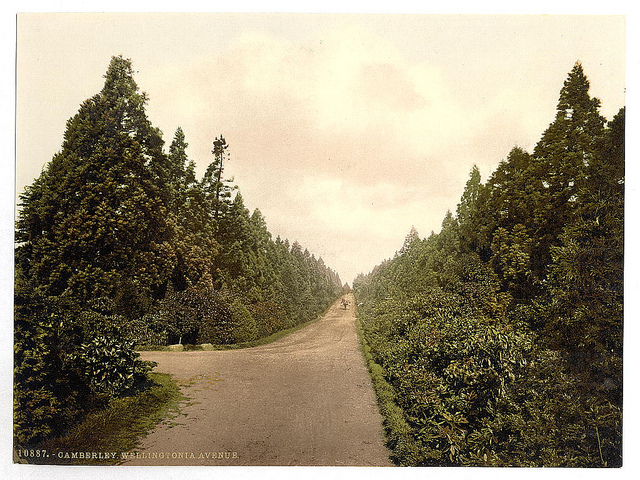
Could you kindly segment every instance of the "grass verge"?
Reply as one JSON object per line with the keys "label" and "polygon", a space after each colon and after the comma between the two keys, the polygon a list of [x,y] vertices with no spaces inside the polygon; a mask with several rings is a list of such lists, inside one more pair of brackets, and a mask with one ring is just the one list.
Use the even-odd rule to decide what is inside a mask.
{"label": "grass verge", "polygon": [[49,440],[38,446],[39,451],[46,452],[46,457],[30,459],[30,463],[52,464],[101,465],[118,464],[121,459],[121,453],[130,451],[136,447],[140,439],[172,412],[179,409],[179,403],[183,397],[176,382],[168,374],[158,373],[150,373],[150,379],[155,383],[152,387],[134,396],[112,400],[107,408],[90,415],[81,423],[64,436]]}
{"label": "grass verge", "polygon": [[356,314],[356,326],[362,354],[369,372],[377,399],[379,410],[382,415],[387,447],[392,451],[390,458],[396,465],[405,466],[414,465],[419,456],[419,446],[412,434],[412,429],[406,421],[402,410],[395,402],[395,391],[392,385],[388,383],[384,377],[383,367],[376,363],[371,352],[371,349],[367,342],[361,319]]}

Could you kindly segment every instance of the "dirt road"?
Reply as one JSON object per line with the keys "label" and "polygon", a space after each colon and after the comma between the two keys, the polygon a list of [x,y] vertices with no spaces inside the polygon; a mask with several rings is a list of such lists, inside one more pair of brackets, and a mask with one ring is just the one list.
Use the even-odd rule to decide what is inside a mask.
{"label": "dirt road", "polygon": [[159,426],[144,439],[138,451],[138,458],[128,459],[126,465],[326,465],[391,466],[383,439],[381,422],[369,376],[364,366],[357,340],[352,297],[346,297],[352,302],[345,311],[337,301],[322,319],[274,343],[245,350],[182,352],[144,352],[142,358],[158,362],[157,371],[173,374],[188,399],[181,408],[181,415]]}

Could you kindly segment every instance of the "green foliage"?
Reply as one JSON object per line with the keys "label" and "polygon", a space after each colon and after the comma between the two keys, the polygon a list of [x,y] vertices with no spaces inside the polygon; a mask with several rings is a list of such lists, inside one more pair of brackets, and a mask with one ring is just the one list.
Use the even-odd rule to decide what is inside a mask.
{"label": "green foliage", "polygon": [[[593,421],[597,423],[607,417],[608,431],[619,432],[620,413],[614,413],[622,406],[622,390],[624,242],[624,109],[608,125],[602,149],[585,170],[584,179],[578,191],[581,200],[572,219],[564,226],[559,245],[551,248],[552,263],[549,269],[549,296],[544,312],[546,319],[543,332],[551,345],[567,352],[567,366],[580,381],[594,390],[592,395],[585,394],[588,409],[605,414],[594,414]],[[598,425],[600,436],[605,429],[603,425]],[[615,459],[609,458],[608,463],[617,463]],[[612,427],[612,421],[616,422],[617,427]]]}
{"label": "green foliage", "polygon": [[593,162],[596,157],[604,135],[605,119],[599,113],[600,100],[589,96],[589,82],[584,74],[581,64],[576,63],[561,89],[555,120],[543,134],[541,139],[535,147],[530,167],[529,178],[535,178],[536,193],[531,206],[533,223],[536,228],[532,259],[533,277],[542,280],[546,277],[546,266],[551,262],[551,247],[556,245],[564,225],[570,222],[580,199],[579,190],[585,171],[585,167]]}
{"label": "green foliage", "polygon": [[511,231],[499,226],[494,232],[491,245],[491,262],[495,272],[502,280],[504,290],[508,291],[516,298],[527,297],[526,287],[531,284],[531,270],[530,261],[532,242],[525,228],[522,224],[516,224]]}
{"label": "green foliage", "polygon": [[212,217],[216,227],[219,221],[225,214],[229,207],[232,191],[236,188],[229,184],[233,181],[228,179],[223,179],[224,166],[225,162],[228,158],[227,150],[229,146],[223,136],[221,136],[213,141],[213,149],[211,153],[214,155],[214,160],[207,168],[201,183],[202,188],[209,204]]}
{"label": "green foliage", "polygon": [[371,376],[379,407],[384,419],[384,425],[388,446],[392,451],[391,460],[400,465],[414,465],[418,463],[420,458],[420,447],[412,435],[412,430],[405,418],[404,411],[396,404],[396,393],[392,385],[386,381],[382,367],[374,360],[362,326],[362,320],[357,318],[357,327],[363,355]]}
{"label": "green foliage", "polygon": [[277,331],[287,328],[287,319],[288,317],[285,310],[279,305],[272,301],[267,301],[263,302],[258,302],[250,306],[252,316],[255,320],[257,330],[259,337],[266,337]]}
{"label": "green foliage", "polygon": [[532,341],[530,335],[515,331],[508,325],[498,325],[481,319],[453,317],[439,315],[418,324],[409,334],[410,354],[407,362],[402,366],[407,372],[398,379],[399,390],[403,392],[399,400],[416,432],[416,437],[421,441],[424,452],[430,452],[421,463],[430,464],[446,464],[483,465],[490,459],[494,460],[498,449],[492,436],[487,436],[485,430],[494,418],[496,412],[508,406],[508,394],[513,383],[523,376],[522,370],[530,353]]}
{"label": "green foliage", "polygon": [[240,343],[249,342],[255,340],[259,337],[258,329],[254,318],[249,309],[240,301],[236,299],[229,306],[234,327],[234,343]]}
{"label": "green foliage", "polygon": [[143,313],[165,283],[174,265],[175,258],[168,240],[171,234],[171,227],[167,220],[162,178],[156,174],[165,160],[159,131],[151,126],[144,111],[146,96],[137,91],[130,61],[115,56],[109,65],[103,90],[82,104],[78,113],[68,122],[62,149],[45,168],[40,176],[21,196],[21,209],[16,231],[17,248],[16,263],[21,272],[42,296],[63,296],[82,304],[100,295],[117,299],[120,312],[133,318]]}
{"label": "green foliage", "polygon": [[440,233],[422,241],[413,230],[396,256],[353,281],[367,356],[396,462],[403,465],[615,467],[622,462],[622,351],[624,199],[624,108],[607,126],[598,112],[599,101],[588,96],[589,83],[577,63],[561,91],[557,115],[531,155],[516,146],[483,186],[474,167],[454,217],[447,211]]}
{"label": "green foliage", "polygon": [[67,361],[71,364],[71,368],[79,371],[79,378],[90,387],[93,392],[99,395],[105,395],[111,398],[120,397],[129,394],[146,381],[147,374],[155,365],[139,360],[139,354],[132,349],[135,343],[112,337],[98,336],[79,346],[76,351],[68,356]]}
{"label": "green foliage", "polygon": [[57,360],[52,349],[51,326],[29,328],[17,327],[14,348],[15,360],[14,380],[15,384],[14,399],[14,430],[16,443],[24,444],[39,441],[55,432],[62,407],[61,401],[53,391],[57,380],[51,370],[51,364]]}

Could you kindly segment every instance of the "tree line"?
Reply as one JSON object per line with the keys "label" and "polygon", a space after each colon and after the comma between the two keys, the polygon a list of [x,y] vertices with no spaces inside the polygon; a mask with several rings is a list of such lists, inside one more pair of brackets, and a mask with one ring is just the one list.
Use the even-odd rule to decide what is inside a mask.
{"label": "tree line", "polygon": [[135,83],[131,60],[113,56],[106,73],[103,90],[82,103],[77,113],[67,122],[62,147],[21,196],[15,235],[14,432],[17,445],[33,444],[62,433],[86,415],[108,403],[110,399],[134,393],[149,386],[147,374],[153,366],[140,360],[134,349],[143,345],[194,344],[228,344],[249,342],[317,317],[342,291],[339,275],[297,242],[273,238],[259,209],[249,212],[237,187],[223,175],[230,149],[223,135],[213,141],[212,160],[201,179],[196,177],[195,162],[186,155],[188,145],[183,130],[178,128],[166,153],[161,132],[151,124],[144,110],[148,100]]}
{"label": "tree line", "polygon": [[615,467],[622,463],[622,400],[625,108],[609,122],[599,113],[600,101],[589,94],[589,82],[580,63],[575,64],[561,89],[555,117],[531,153],[515,146],[484,184],[475,165],[455,212],[447,212],[440,233],[422,239],[413,228],[395,257],[383,262],[367,275],[359,275],[354,283],[365,340],[391,389],[402,418],[386,419],[386,427],[395,462],[405,465]]}

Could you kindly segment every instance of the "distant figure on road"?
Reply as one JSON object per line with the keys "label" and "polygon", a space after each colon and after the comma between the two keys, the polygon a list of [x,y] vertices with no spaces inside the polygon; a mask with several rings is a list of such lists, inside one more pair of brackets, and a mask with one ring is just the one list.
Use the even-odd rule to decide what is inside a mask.
{"label": "distant figure on road", "polygon": [[346,310],[349,304],[349,300],[348,302],[344,297],[341,301],[342,307]]}

